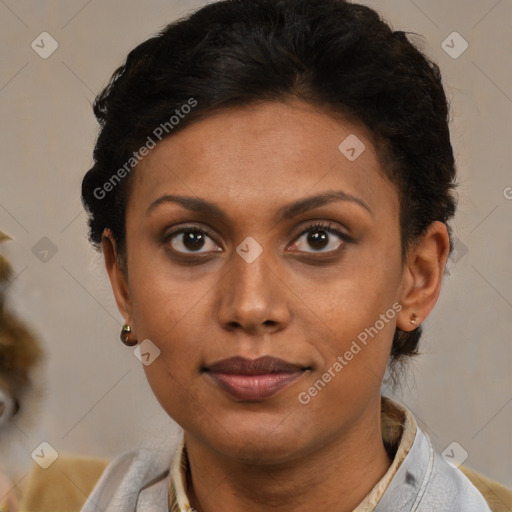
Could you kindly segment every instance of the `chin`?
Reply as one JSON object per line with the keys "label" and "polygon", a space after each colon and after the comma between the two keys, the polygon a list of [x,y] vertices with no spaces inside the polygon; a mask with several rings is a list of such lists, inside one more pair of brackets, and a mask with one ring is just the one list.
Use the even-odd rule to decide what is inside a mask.
{"label": "chin", "polygon": [[226,425],[233,425],[233,428],[226,428],[226,430],[220,426],[214,429],[209,425],[208,429],[199,434],[205,444],[210,445],[213,450],[229,458],[234,458],[238,461],[250,464],[277,464],[291,461],[299,457],[308,451],[307,431],[303,428],[301,429],[289,422],[273,417],[268,421],[257,420],[253,417],[252,419],[230,421],[226,418],[222,423]]}

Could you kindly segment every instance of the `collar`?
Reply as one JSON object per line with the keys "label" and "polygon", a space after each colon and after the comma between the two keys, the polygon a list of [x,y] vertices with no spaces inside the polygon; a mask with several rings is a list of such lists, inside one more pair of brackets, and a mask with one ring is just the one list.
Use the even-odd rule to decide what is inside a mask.
{"label": "collar", "polygon": [[[410,411],[403,406],[388,398],[382,396],[381,405],[381,429],[383,441],[387,451],[392,459],[392,463],[385,474],[356,508],[353,512],[369,512],[374,511],[411,448],[418,430],[416,422]],[[183,437],[173,457],[170,471],[169,494],[169,512],[189,512],[193,511],[187,496],[187,483],[188,459]]]}

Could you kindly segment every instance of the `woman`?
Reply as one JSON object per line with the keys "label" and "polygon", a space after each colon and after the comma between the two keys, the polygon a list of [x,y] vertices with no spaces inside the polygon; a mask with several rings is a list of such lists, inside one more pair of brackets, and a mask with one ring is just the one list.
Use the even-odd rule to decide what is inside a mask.
{"label": "woman", "polygon": [[102,249],[117,305],[125,320],[121,340],[135,347],[153,392],[166,412],[184,429],[178,448],[133,451],[114,460],[105,471],[83,510],[258,511],[489,511],[486,500],[469,480],[437,454],[409,411],[380,394],[386,368],[397,379],[400,362],[416,353],[423,323],[437,302],[451,244],[448,223],[455,211],[455,167],[448,127],[448,107],[438,68],[410,43],[403,32],[394,31],[370,8],[337,0],[228,0],[210,4],[133,49],[93,106],[102,128],[94,152],[95,163],[82,182],[83,202],[90,216],[90,240]]}

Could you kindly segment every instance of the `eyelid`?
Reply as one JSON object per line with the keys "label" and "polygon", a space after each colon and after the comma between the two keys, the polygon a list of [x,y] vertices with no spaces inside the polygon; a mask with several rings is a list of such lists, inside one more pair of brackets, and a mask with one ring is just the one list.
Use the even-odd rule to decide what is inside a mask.
{"label": "eyelid", "polygon": [[[216,239],[215,234],[214,236],[210,229],[203,226],[191,224],[182,226],[170,232],[165,232],[162,238],[162,244],[169,244],[171,239],[172,238],[187,231],[194,231],[198,232],[203,233],[209,237],[217,246],[220,246]],[[200,252],[192,252],[188,253],[176,251],[180,254],[187,254],[191,255],[198,254],[196,255],[207,254]],[[211,250],[207,252],[212,252]],[[217,250],[213,252],[218,252]]]}
{"label": "eyelid", "polygon": [[325,251],[314,251],[316,250],[307,251],[294,249],[291,252],[297,255],[297,257],[305,255],[309,257],[313,254],[314,259],[323,258],[330,256],[334,256],[344,250],[347,243],[354,243],[355,239],[343,231],[330,221],[317,221],[309,225],[304,229],[293,239],[292,244],[293,245],[297,244],[301,237],[309,232],[318,231],[325,231],[331,235],[333,234],[337,236],[341,241],[337,248]]}
{"label": "eyelid", "polygon": [[345,241],[354,241],[354,239],[335,225],[335,224],[330,221],[313,221],[313,224],[309,225],[305,228],[295,237],[294,241],[298,238],[307,233],[315,229],[324,230],[335,234],[341,238]]}

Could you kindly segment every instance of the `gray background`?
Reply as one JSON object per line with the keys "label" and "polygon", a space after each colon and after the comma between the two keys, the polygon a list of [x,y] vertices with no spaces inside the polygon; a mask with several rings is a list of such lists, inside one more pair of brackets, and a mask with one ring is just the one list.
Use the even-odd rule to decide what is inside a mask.
{"label": "gray background", "polygon": [[[74,452],[111,457],[137,446],[145,435],[161,435],[175,428],[155,400],[147,384],[139,361],[119,342],[120,320],[100,256],[93,252],[86,239],[86,219],[79,200],[81,177],[90,166],[97,127],[91,108],[92,101],[130,49],[175,18],[202,3],[191,1],[76,0],[72,1],[0,0],[0,115],[1,119],[0,228],[15,238],[0,249],[14,264],[16,274],[9,287],[13,307],[39,334],[47,354],[42,384],[46,394],[39,416],[18,419],[17,429],[28,463],[31,450],[46,440],[59,452]],[[425,38],[418,43],[440,65],[452,107],[452,139],[460,172],[459,207],[454,227],[457,249],[437,307],[426,322],[421,356],[413,363],[400,395],[441,452],[455,440],[469,455],[464,463],[512,487],[512,380],[511,373],[512,279],[511,258],[512,176],[510,171],[512,94],[511,0],[383,0],[364,3],[378,9],[394,28],[416,32]],[[30,46],[43,30],[49,32],[60,46],[51,56],[44,60]],[[455,30],[470,44],[459,58],[451,58],[441,44]],[[446,43],[459,50],[461,43],[448,39]],[[42,250],[50,250],[44,262]]]}

